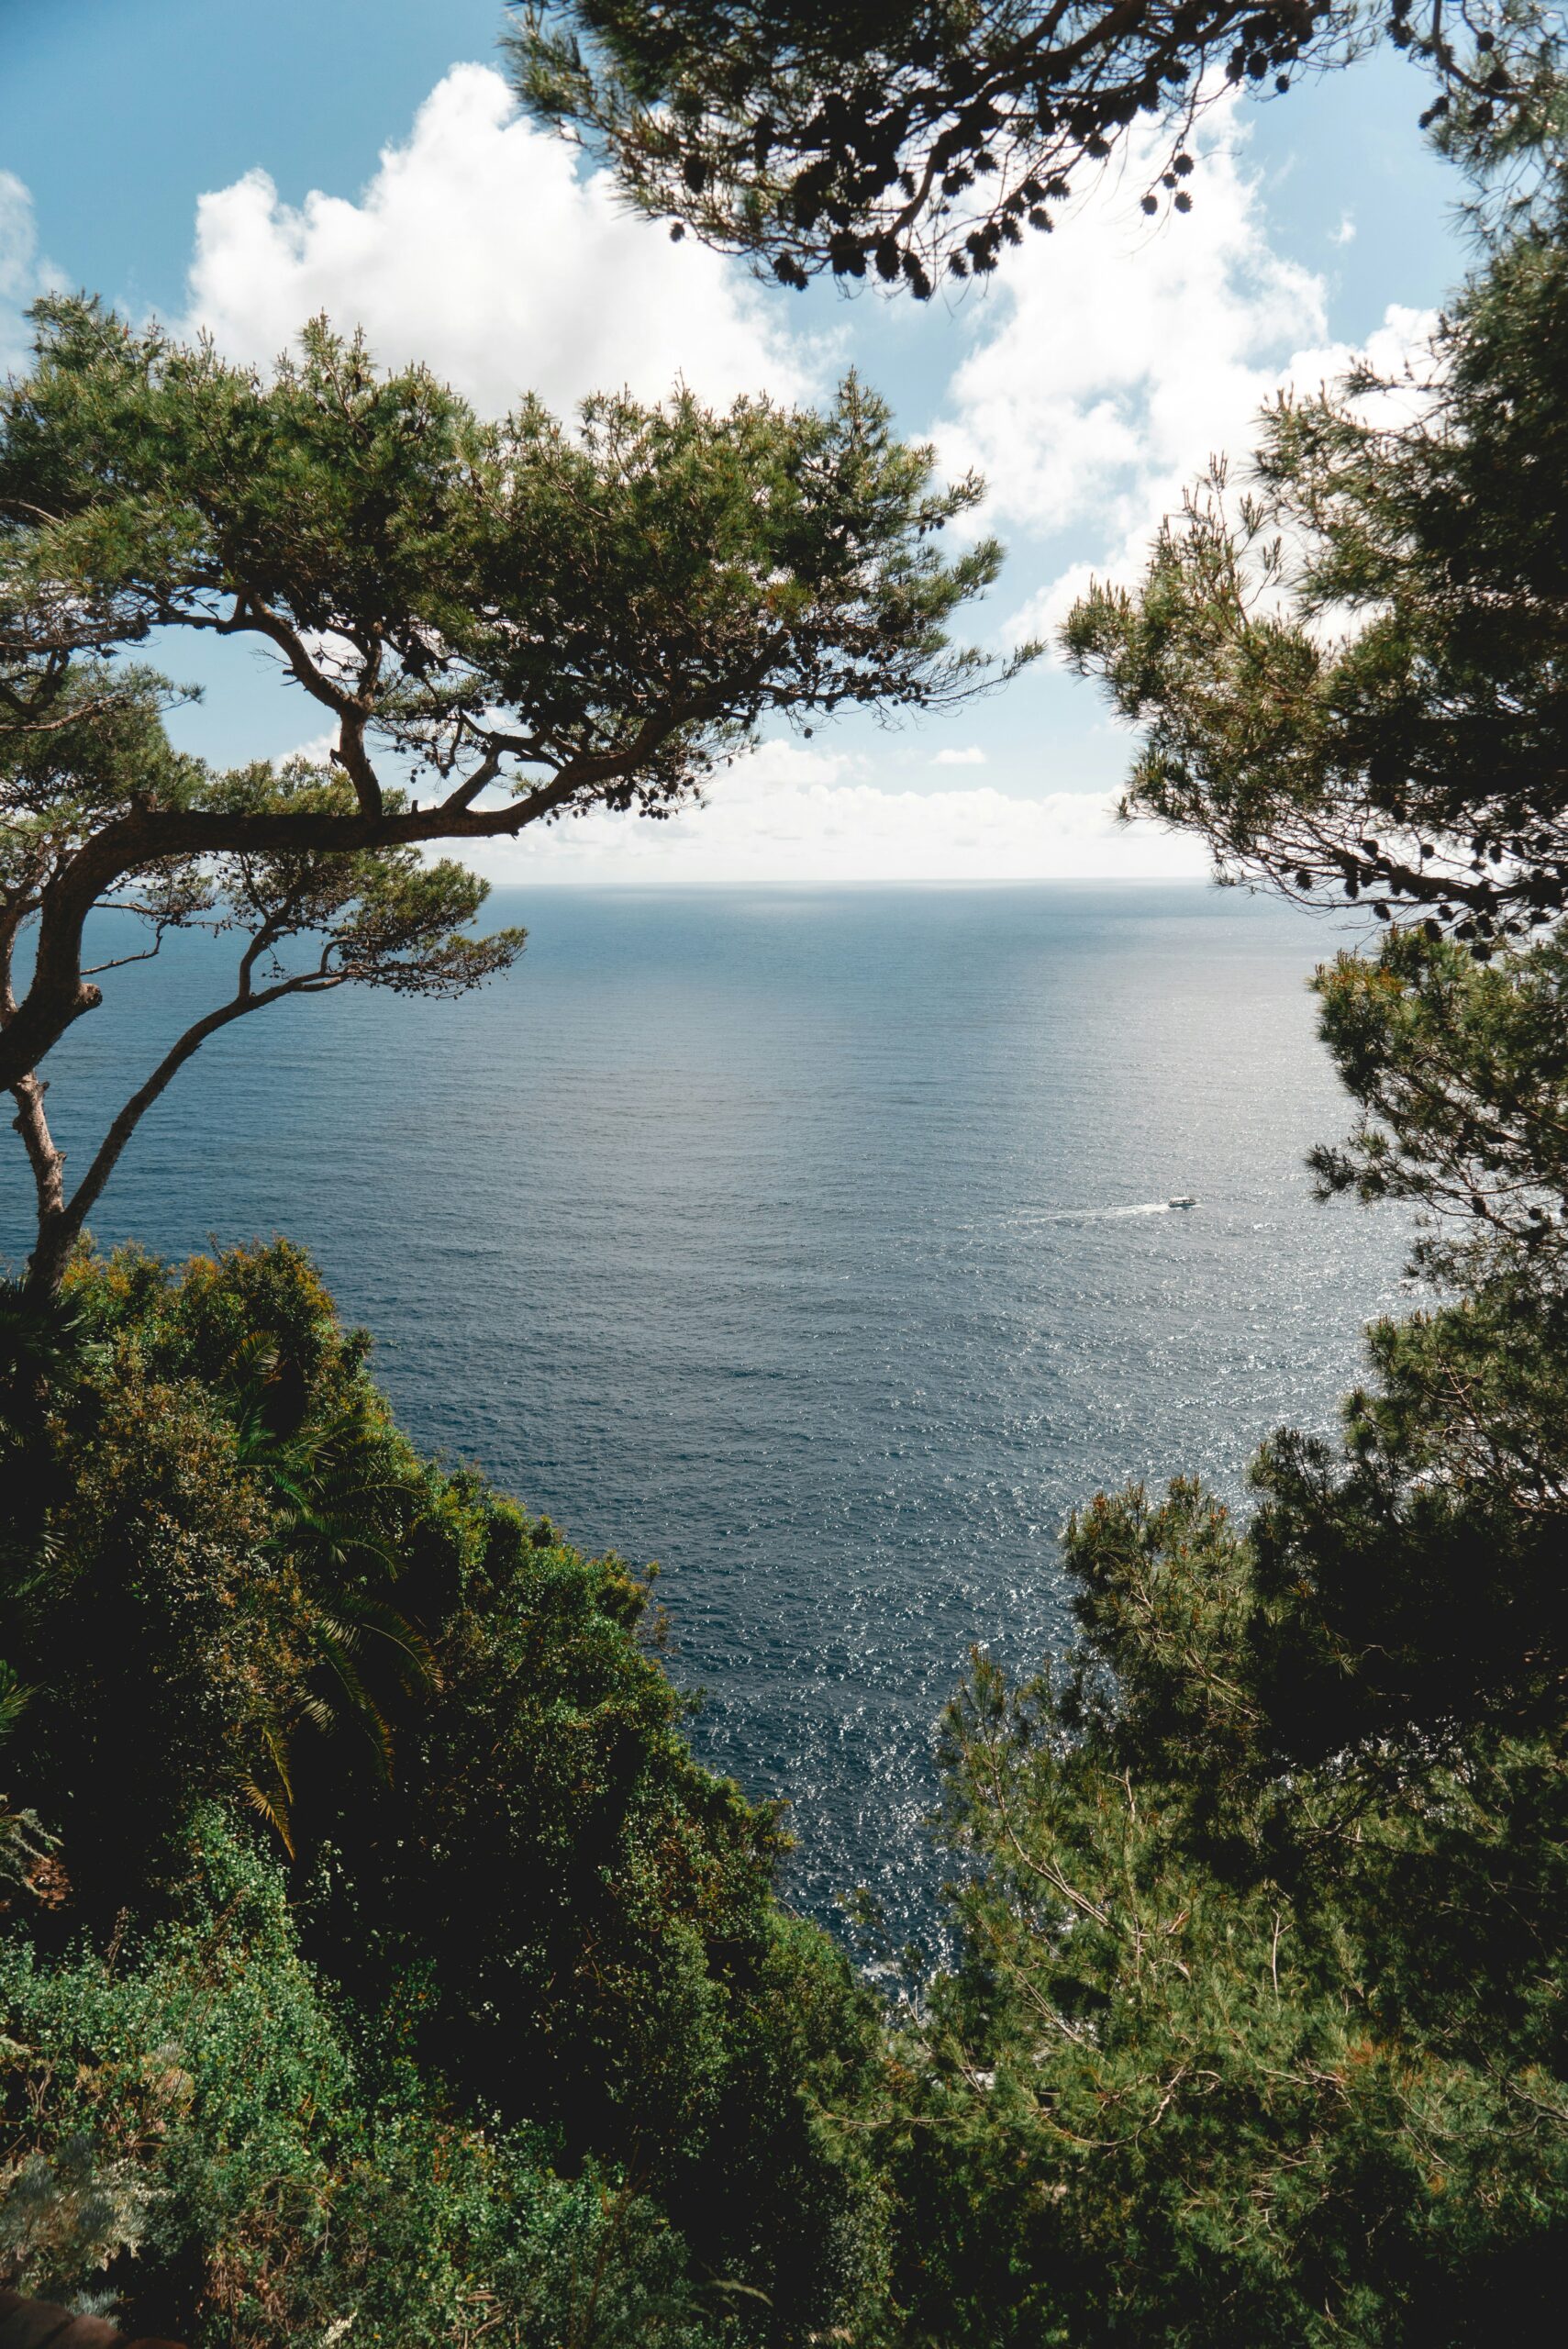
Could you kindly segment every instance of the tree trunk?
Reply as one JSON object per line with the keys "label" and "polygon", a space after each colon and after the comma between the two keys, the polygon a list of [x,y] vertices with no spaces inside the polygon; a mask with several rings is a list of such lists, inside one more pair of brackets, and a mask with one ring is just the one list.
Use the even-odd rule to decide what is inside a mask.
{"label": "tree trunk", "polygon": [[44,1111],[46,1081],[29,1074],[11,1087],[18,1108],[13,1126],[22,1138],[33,1174],[37,1203],[37,1237],[22,1287],[28,1304],[44,1304],[59,1293],[81,1220],[71,1217],[64,1190],[64,1153],[54,1145]]}
{"label": "tree trunk", "polygon": [[59,1296],[79,1235],[74,1221],[63,1216],[40,1224],[37,1241],[29,1257],[22,1288],[23,1301],[29,1306],[41,1306]]}

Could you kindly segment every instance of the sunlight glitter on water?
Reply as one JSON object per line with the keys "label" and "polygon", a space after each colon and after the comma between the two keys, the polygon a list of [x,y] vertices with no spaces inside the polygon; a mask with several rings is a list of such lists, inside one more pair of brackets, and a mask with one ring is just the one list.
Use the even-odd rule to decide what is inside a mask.
{"label": "sunlight glitter on water", "polygon": [[[927,1917],[939,1872],[919,1831],[933,1797],[930,1733],[974,1641],[1023,1665],[1065,1633],[1055,1529],[1096,1486],[1195,1471],[1234,1497],[1257,1440],[1285,1418],[1323,1427],[1358,1368],[1362,1322],[1400,1301],[1404,1231],[1391,1216],[1314,1207],[1304,1153],[1348,1120],[1315,1034],[1306,974],[1340,939],[1284,908],[1196,887],[823,893],[806,921],[761,921],[744,895],[557,890],[492,899],[495,918],[529,923],[529,952],[511,982],[454,1006],[347,996],[265,1016],[213,1045],[151,1118],[95,1222],[101,1241],[130,1233],[168,1252],[283,1230],[314,1248],[347,1316],[376,1332],[376,1368],[416,1440],[478,1463],[587,1545],[663,1561],[677,1675],[708,1692],[695,1736],[714,1764],[795,1807],[796,1895],[822,1911],[861,1880],[884,1893],[895,1931]],[[55,1055],[52,1103],[76,1151],[175,1020],[213,994],[212,944],[181,941],[165,970],[138,972]],[[15,1163],[0,1186],[4,1236],[19,1247],[23,1193]]]}

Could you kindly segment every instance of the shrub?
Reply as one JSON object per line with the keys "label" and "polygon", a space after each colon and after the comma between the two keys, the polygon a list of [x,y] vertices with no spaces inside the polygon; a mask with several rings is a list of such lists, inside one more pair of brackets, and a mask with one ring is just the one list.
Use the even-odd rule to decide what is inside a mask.
{"label": "shrub", "polygon": [[[787,2342],[840,2321],[873,2292],[881,2250],[878,2191],[865,2154],[823,2116],[854,2102],[875,2074],[878,2016],[840,1952],[778,1905],[773,1879],[787,1842],[777,1816],[697,1765],[686,1739],[690,1707],[663,1671],[650,1581],[616,1558],[590,1559],[475,1475],[422,1458],[399,1432],[306,1257],[283,1241],[171,1269],[135,1251],[77,1265],[66,1302],[89,1338],[74,1374],[55,1378],[35,1451],[53,1495],[39,1547],[11,1578],[6,1646],[32,1690],[17,1790],[61,1835],[72,1899],[32,1926],[34,1976],[85,2000],[123,1913],[168,1982],[200,1966],[208,1896],[193,1902],[190,1847],[222,1830],[229,1865],[266,1870],[292,1941],[245,1943],[246,1980],[327,1984],[356,2037],[403,2067],[388,2112],[442,2088],[454,2117],[440,2165],[450,2184],[465,2130],[526,2135],[583,2194],[608,2195],[616,2244],[671,2227],[732,2336]],[[309,2179],[291,2167],[306,2140],[258,2156],[278,2185],[258,2274],[308,2275],[321,2229],[340,2247],[347,2210],[363,2210],[381,2153],[327,2153]],[[199,2312],[246,2266],[260,2204],[237,2176],[180,2204],[201,2277],[185,2298]],[[272,2077],[322,2110],[361,2110],[366,2075],[333,2073],[348,2044],[311,2008],[287,2027]],[[51,2160],[94,2128],[91,2113],[60,2110]],[[258,2111],[249,2133],[264,2148],[272,2123]],[[406,2159],[431,2158],[430,2123]],[[462,2153],[475,2180],[493,2155]],[[46,2281],[39,2247],[21,2271]],[[562,2244],[579,2220],[553,2217]]]}
{"label": "shrub", "polygon": [[571,2182],[553,2175],[537,2135],[479,2127],[448,2106],[386,2035],[357,2021],[300,1956],[283,1873],[210,1807],[193,1817],[179,1920],[50,1960],[18,1935],[0,1943],[1,2256],[21,2288],[122,2310],[130,2321],[183,2330],[195,2348],[353,2340],[394,2349],[484,2338],[520,2349],[552,2349],[570,2342],[695,2349],[710,2338],[684,2277],[680,2244],[651,2204],[586,2170]]}

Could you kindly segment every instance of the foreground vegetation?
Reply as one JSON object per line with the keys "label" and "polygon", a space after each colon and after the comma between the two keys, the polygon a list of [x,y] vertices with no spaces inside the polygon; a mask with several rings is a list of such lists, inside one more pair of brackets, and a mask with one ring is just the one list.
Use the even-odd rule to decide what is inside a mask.
{"label": "foreground vegetation", "polygon": [[[8,1644],[26,1702],[10,1752],[13,1877],[4,1953],[5,2242],[13,2274],[39,2292],[113,2291],[144,2322],[204,2342],[316,2340],[352,2317],[356,2339],[391,2343],[799,2338],[828,2321],[874,2265],[875,2197],[866,2165],[819,2110],[862,2096],[876,2054],[873,2011],[841,1955],[771,1897],[779,1825],[693,1763],[683,1704],[658,1663],[649,1586],[615,1559],[591,1561],[473,1476],[436,1468],[402,1440],[306,1259],[283,1243],[171,1271],[133,1252],[76,1270],[38,1421],[22,1438],[37,1513],[10,1526]],[[15,1382],[37,1375],[36,1324],[14,1318]]]}

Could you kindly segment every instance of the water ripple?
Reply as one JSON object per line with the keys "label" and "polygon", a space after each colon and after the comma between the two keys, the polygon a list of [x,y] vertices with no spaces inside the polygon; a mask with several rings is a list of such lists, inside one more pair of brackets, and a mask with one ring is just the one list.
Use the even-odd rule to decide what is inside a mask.
{"label": "water ripple", "polygon": [[[587,1543],[664,1562],[678,1675],[708,1692],[697,1740],[713,1763],[795,1806],[797,1896],[826,1912],[841,1888],[870,1880],[904,1929],[928,1916],[937,1872],[919,1829],[931,1800],[930,1731],[973,1642],[1024,1664],[1065,1634],[1055,1529],[1096,1486],[1194,1470],[1235,1495],[1258,1438],[1285,1418],[1322,1426],[1357,1368],[1361,1323],[1398,1300],[1403,1233],[1392,1217],[1314,1206],[1303,1155],[1347,1120],[1314,1034],[1305,974],[1340,941],[1318,924],[1228,892],[1063,888],[780,895],[538,891],[493,910],[530,923],[531,948],[512,982],[454,1007],[361,995],[280,1009],[217,1039],[152,1115],[96,1221],[100,1239],[132,1233],[167,1252],[283,1229],[314,1247],[347,1313],[376,1331],[378,1371],[415,1437],[485,1467]],[[210,941],[180,942],[164,970],[133,972],[56,1054],[54,1095],[75,1164],[128,1083],[215,988]],[[21,1243],[22,1170],[13,1163],[0,1189],[0,1231]]]}

